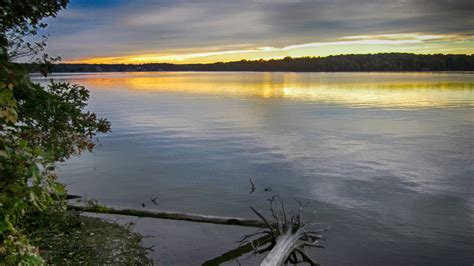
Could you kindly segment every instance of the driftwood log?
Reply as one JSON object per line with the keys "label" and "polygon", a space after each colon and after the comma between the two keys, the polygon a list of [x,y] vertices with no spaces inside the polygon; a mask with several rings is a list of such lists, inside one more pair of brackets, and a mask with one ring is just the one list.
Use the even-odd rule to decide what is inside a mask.
{"label": "driftwood log", "polygon": [[216,224],[241,226],[254,227],[261,228],[266,226],[262,221],[231,217],[225,217],[205,215],[194,214],[175,212],[159,211],[143,210],[127,209],[106,207],[102,206],[83,206],[68,204],[68,208],[79,211],[85,212],[98,213],[122,215],[130,216],[143,217],[177,220],[195,222]]}
{"label": "driftwood log", "polygon": [[278,197],[273,197],[270,201],[270,208],[272,217],[275,222],[271,222],[257,210],[251,207],[252,211],[260,218],[265,225],[265,228],[253,234],[242,237],[241,243],[248,243],[251,238],[257,236],[270,236],[271,240],[267,246],[261,247],[258,246],[254,248],[254,253],[260,254],[269,251],[269,252],[261,264],[263,266],[270,266],[281,265],[289,263],[295,264],[305,262],[311,265],[317,265],[311,257],[307,255],[304,249],[306,247],[313,247],[322,248],[319,242],[323,237],[321,233],[329,229],[328,228],[312,231],[309,227],[313,224],[304,222],[302,213],[305,205],[301,204],[296,214],[287,215],[284,206],[283,200]]}

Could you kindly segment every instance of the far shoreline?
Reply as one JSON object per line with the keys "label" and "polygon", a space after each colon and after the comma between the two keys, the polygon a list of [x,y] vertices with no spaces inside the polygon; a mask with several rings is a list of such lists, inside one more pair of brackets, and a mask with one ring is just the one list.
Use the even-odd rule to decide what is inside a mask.
{"label": "far shoreline", "polygon": [[[125,74],[129,73],[132,74],[144,74],[173,73],[276,73],[283,73],[306,74],[344,74],[342,73],[351,74],[364,74],[362,73],[371,74],[369,73],[378,74],[413,74],[417,73],[422,74],[431,74],[429,73],[438,74],[474,74],[474,70],[448,71],[425,71],[421,70],[405,71],[269,71],[261,70],[263,71],[253,70],[239,70],[241,71],[225,70],[219,71],[215,70],[209,71],[201,70],[179,70],[173,71],[158,70],[154,71],[106,71],[84,72],[80,71],[68,72],[52,72],[47,76],[55,75],[86,74],[112,74],[116,73]],[[38,70],[34,72],[28,72],[35,76],[43,76]]]}
{"label": "far shoreline", "polygon": [[[245,60],[226,62],[187,64],[157,63],[135,64],[89,64],[67,63],[51,64],[51,73],[96,73],[119,72],[200,72],[311,72],[319,73],[322,72],[334,73],[339,72],[461,72],[474,71],[474,55],[460,54],[436,54],[432,55],[401,53],[381,53],[379,54],[357,54],[339,55],[323,57],[302,57],[296,58],[286,57],[282,59],[258,60],[249,61]],[[33,63],[21,63],[26,67],[29,72],[39,72],[43,69],[41,65]]]}

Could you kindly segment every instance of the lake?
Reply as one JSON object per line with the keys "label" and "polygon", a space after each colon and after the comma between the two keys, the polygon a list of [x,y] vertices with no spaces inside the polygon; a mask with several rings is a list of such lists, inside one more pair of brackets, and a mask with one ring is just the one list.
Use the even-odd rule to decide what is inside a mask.
{"label": "lake", "polygon": [[[296,199],[308,203],[308,218],[331,228],[326,234],[325,249],[311,250],[315,260],[325,265],[412,265],[427,264],[450,265],[473,265],[474,256],[474,73],[293,73],[237,72],[157,72],[153,73],[83,73],[54,75],[55,80],[82,84],[92,92],[89,108],[112,123],[112,133],[99,136],[100,145],[93,153],[69,160],[60,167],[60,177],[72,194],[85,195],[107,205],[138,208],[166,210],[215,215],[255,218],[248,206],[268,211],[268,199],[275,194],[284,198],[288,210],[297,207]],[[158,196],[158,204],[153,204],[149,199]],[[255,185],[255,192],[251,193],[250,178]],[[188,260],[191,265],[203,262]],[[158,229],[157,244],[160,238]]]}

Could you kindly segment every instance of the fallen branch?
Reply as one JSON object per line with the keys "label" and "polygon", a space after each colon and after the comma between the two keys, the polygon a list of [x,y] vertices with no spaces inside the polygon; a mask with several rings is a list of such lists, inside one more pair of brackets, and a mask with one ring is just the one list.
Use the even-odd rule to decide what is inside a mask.
{"label": "fallen branch", "polygon": [[253,220],[240,218],[228,217],[224,217],[205,215],[194,214],[174,212],[158,211],[141,210],[129,209],[122,209],[100,206],[80,206],[76,205],[68,204],[68,208],[75,210],[84,212],[99,213],[122,215],[141,217],[178,220],[194,222],[217,224],[231,225],[262,228],[267,226],[262,222],[257,220]]}

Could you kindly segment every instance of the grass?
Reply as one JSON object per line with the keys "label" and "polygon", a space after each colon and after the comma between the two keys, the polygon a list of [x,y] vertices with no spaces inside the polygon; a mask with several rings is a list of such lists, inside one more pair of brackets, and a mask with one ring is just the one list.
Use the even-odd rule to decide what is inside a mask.
{"label": "grass", "polygon": [[41,255],[48,264],[61,265],[102,265],[106,264],[121,265],[152,265],[151,260],[146,256],[146,252],[141,245],[142,237],[138,234],[131,232],[130,228],[124,227],[114,223],[91,217],[81,216],[77,211],[66,211],[46,215],[49,217],[36,217],[31,223],[31,230],[30,236],[33,241],[33,244],[39,247]]}

